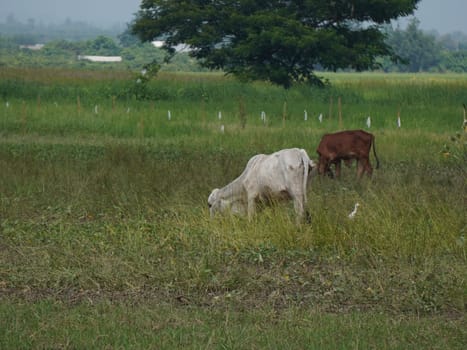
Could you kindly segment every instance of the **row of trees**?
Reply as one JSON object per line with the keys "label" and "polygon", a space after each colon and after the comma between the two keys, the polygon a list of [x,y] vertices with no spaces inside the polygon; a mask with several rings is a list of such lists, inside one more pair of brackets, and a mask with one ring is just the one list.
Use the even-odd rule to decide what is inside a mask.
{"label": "row of trees", "polygon": [[[170,63],[164,63],[165,57],[163,50],[156,48],[150,43],[142,43],[136,36],[131,33],[131,26],[115,37],[101,35],[88,40],[69,40],[61,39],[48,41],[40,51],[33,51],[20,49],[20,45],[37,43],[35,40],[23,40],[27,37],[17,34],[10,36],[0,36],[0,65],[7,66],[61,66],[76,67],[91,66],[96,67],[100,65],[77,60],[78,55],[99,55],[122,56],[124,62],[111,65],[122,68],[127,67],[131,69],[139,70],[152,61],[158,62],[164,70],[177,71],[198,71],[203,70],[196,59],[191,57],[187,52],[177,53]],[[375,60],[383,71],[390,72],[467,72],[467,35],[460,33],[453,33],[441,36],[436,33],[430,33],[420,30],[418,19],[412,19],[405,29],[389,26],[382,27],[386,42],[402,60],[394,62],[387,57],[379,57]],[[320,70],[324,67],[315,65],[314,70]]]}
{"label": "row of trees", "polygon": [[[0,36],[0,66],[11,67],[48,67],[88,68],[97,69],[102,68],[129,69],[138,72],[151,62],[163,62],[165,55],[163,51],[150,43],[141,43],[137,41],[128,42],[124,40],[123,35],[121,40],[103,36],[99,36],[94,39],[78,41],[60,40],[49,41],[39,50],[33,50],[22,47],[12,38]],[[185,52],[180,55],[176,55],[172,61],[161,66],[164,71],[205,71],[196,60],[190,57]],[[95,63],[78,59],[83,55],[116,56],[122,56],[122,62],[112,63]]]}
{"label": "row of trees", "polygon": [[422,31],[419,27],[420,21],[415,18],[410,21],[405,29],[398,28],[394,29],[390,26],[385,28],[385,32],[387,37],[386,41],[393,49],[396,55],[404,59],[402,62],[391,62],[386,58],[381,58],[380,62],[384,71],[417,72],[467,72],[467,35],[459,32],[448,34],[441,36],[434,32],[430,33]]}

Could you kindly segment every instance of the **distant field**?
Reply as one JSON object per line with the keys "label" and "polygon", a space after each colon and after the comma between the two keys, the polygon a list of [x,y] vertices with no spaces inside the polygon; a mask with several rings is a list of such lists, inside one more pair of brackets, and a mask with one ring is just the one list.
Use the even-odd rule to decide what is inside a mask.
{"label": "distant field", "polygon": [[[244,84],[218,74],[163,74],[148,82],[138,82],[135,74],[117,71],[97,72],[42,69],[0,69],[0,349],[21,348],[313,348],[328,349],[345,348],[464,349],[467,339],[465,316],[467,288],[466,219],[467,137],[463,129],[463,103],[467,103],[467,75],[324,74],[332,84],[324,89],[296,86],[288,91],[263,83]],[[340,181],[314,178],[308,195],[313,224],[296,227],[291,206],[283,205],[262,210],[252,222],[236,217],[209,218],[206,199],[213,188],[223,186],[240,174],[251,155],[292,147],[305,148],[312,159],[322,134],[342,129],[366,128],[369,116],[381,165],[371,179],[355,180],[355,168],[346,168]],[[357,200],[361,205],[355,221],[346,218]]]}

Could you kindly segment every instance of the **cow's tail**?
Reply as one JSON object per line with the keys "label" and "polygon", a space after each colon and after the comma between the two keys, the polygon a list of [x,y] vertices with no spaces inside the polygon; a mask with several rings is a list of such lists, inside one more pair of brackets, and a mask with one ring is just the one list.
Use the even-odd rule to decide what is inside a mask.
{"label": "cow's tail", "polygon": [[307,205],[308,207],[307,196],[307,187],[308,177],[310,170],[310,162],[312,162],[309,157],[307,153],[304,149],[301,149],[302,157],[301,156],[302,163],[304,168],[303,173],[304,176],[302,185],[303,187],[304,212],[305,218],[306,223],[311,223],[311,216],[308,210]]}
{"label": "cow's tail", "polygon": [[302,185],[303,187],[303,192],[305,196],[305,201],[306,199],[307,183],[309,171],[310,163],[310,159],[307,153],[304,149],[301,149],[301,153],[302,155],[301,159],[304,169],[304,177]]}
{"label": "cow's tail", "polygon": [[376,153],[375,138],[373,135],[372,140],[373,153],[376,160],[376,169],[378,169],[380,165],[379,160]]}

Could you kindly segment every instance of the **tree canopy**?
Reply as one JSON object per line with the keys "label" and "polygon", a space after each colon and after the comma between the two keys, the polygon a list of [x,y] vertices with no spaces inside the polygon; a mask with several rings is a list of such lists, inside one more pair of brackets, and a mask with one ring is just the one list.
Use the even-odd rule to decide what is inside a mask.
{"label": "tree canopy", "polygon": [[404,72],[415,72],[428,71],[432,67],[438,66],[440,62],[442,50],[441,43],[436,42],[435,36],[430,34],[424,33],[419,27],[419,20],[415,18],[408,22],[407,29],[403,30],[398,28],[395,30],[390,29],[387,34],[388,38],[387,42],[391,47],[397,56],[401,57],[404,62],[397,64],[398,70]]}
{"label": "tree canopy", "polygon": [[378,56],[393,56],[393,52],[385,41],[384,33],[379,29],[381,25],[399,17],[412,14],[419,0],[233,0],[143,0],[130,29],[143,41],[164,40],[166,50],[172,55],[176,46],[182,44],[189,45],[191,56],[199,59],[202,65],[211,69],[221,69],[244,80],[266,80],[288,88],[294,82],[304,81],[316,84],[322,84],[321,80],[315,75],[314,70],[318,66],[328,70],[350,68],[358,71],[375,68]]}

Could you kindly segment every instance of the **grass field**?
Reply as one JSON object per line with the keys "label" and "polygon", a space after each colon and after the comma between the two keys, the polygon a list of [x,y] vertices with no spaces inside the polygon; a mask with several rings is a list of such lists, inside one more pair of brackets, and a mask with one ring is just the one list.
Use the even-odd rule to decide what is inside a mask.
{"label": "grass field", "polygon": [[[286,91],[264,83],[244,84],[217,74],[163,74],[148,83],[138,83],[129,72],[96,72],[38,69],[0,69],[0,349],[33,348],[227,348],[235,349],[290,348],[464,349],[467,342],[466,303],[466,195],[467,155],[462,106],[467,100],[467,76],[440,75],[326,74],[332,85],[324,90],[298,86]],[[223,186],[240,174],[251,155],[292,147],[305,148],[312,159],[322,134],[343,129],[364,128],[369,115],[381,166],[371,179],[355,180],[355,168],[345,168],[341,180],[314,178],[308,195],[313,224],[296,227],[292,208],[286,204],[263,209],[252,221],[232,216],[209,218],[206,199],[213,188]],[[361,205],[354,221],[346,218],[357,200]],[[395,123],[400,114],[401,128]]]}

